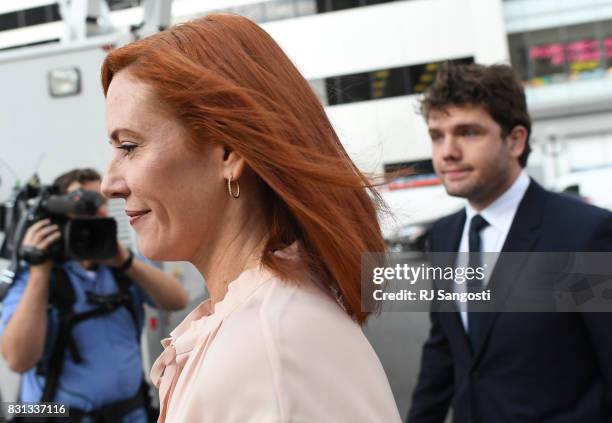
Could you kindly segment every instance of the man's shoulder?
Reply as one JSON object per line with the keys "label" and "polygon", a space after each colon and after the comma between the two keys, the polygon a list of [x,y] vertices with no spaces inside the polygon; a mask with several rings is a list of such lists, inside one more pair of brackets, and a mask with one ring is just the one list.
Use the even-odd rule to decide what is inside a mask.
{"label": "man's shoulder", "polygon": [[552,191],[545,190],[547,198],[546,211],[550,216],[555,216],[559,219],[568,219],[575,222],[578,219],[585,223],[598,223],[612,218],[612,212],[608,210],[595,206],[575,196],[569,194],[552,192]]}
{"label": "man's shoulder", "polygon": [[605,245],[596,245],[601,239],[606,238],[612,233],[612,212],[592,205],[577,197],[564,193],[558,193],[547,190],[533,181],[517,212],[514,225],[518,223],[524,229],[537,224],[540,240],[538,248],[577,251],[589,251],[593,248],[610,248],[607,241]]}

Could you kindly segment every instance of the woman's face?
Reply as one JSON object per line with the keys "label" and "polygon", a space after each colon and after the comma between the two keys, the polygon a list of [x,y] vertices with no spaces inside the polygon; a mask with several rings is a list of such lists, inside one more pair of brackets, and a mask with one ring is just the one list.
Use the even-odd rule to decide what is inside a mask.
{"label": "woman's face", "polygon": [[126,200],[125,210],[139,238],[139,248],[144,255],[155,260],[191,260],[203,252],[214,238],[222,221],[223,213],[228,196],[222,171],[223,159],[223,147],[210,142],[198,152],[188,145],[188,133],[186,128],[155,95],[149,85],[134,78],[129,71],[123,70],[114,76],[107,93],[107,127],[114,153],[102,183],[102,191],[106,197],[122,198]]}

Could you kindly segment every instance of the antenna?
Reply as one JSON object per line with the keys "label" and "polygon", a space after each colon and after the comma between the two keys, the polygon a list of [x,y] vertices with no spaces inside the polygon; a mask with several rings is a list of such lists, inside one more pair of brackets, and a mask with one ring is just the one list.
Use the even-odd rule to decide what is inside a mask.
{"label": "antenna", "polygon": [[43,153],[41,153],[39,157],[33,172],[31,173],[34,175],[38,175],[40,170],[40,167],[44,158],[45,154]]}
{"label": "antenna", "polygon": [[[9,171],[11,175],[14,179],[14,182],[17,182],[19,179],[17,174],[11,166],[6,161],[1,158],[0,159],[0,164],[4,165],[5,168]],[[0,178],[0,187],[2,182],[2,181]]]}

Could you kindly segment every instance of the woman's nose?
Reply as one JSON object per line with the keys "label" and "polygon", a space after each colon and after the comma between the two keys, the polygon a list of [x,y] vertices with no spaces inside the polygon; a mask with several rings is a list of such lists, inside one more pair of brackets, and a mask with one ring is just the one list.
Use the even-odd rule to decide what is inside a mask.
{"label": "woman's nose", "polygon": [[108,198],[127,198],[129,195],[129,189],[125,180],[113,167],[112,163],[108,168],[103,178],[101,186],[101,190],[103,195]]}

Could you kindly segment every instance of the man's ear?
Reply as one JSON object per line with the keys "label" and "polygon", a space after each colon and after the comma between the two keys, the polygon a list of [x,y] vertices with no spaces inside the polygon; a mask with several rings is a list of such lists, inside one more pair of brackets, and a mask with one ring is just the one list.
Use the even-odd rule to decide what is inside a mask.
{"label": "man's ear", "polygon": [[233,181],[237,181],[242,175],[244,171],[245,165],[245,161],[243,157],[238,153],[230,148],[231,147],[224,146],[224,153],[222,166],[224,179],[228,179],[232,178]]}
{"label": "man's ear", "polygon": [[526,128],[521,125],[516,125],[512,130],[508,136],[507,139],[509,143],[510,153],[513,158],[518,158],[522,155],[525,150],[527,144],[528,132]]}

